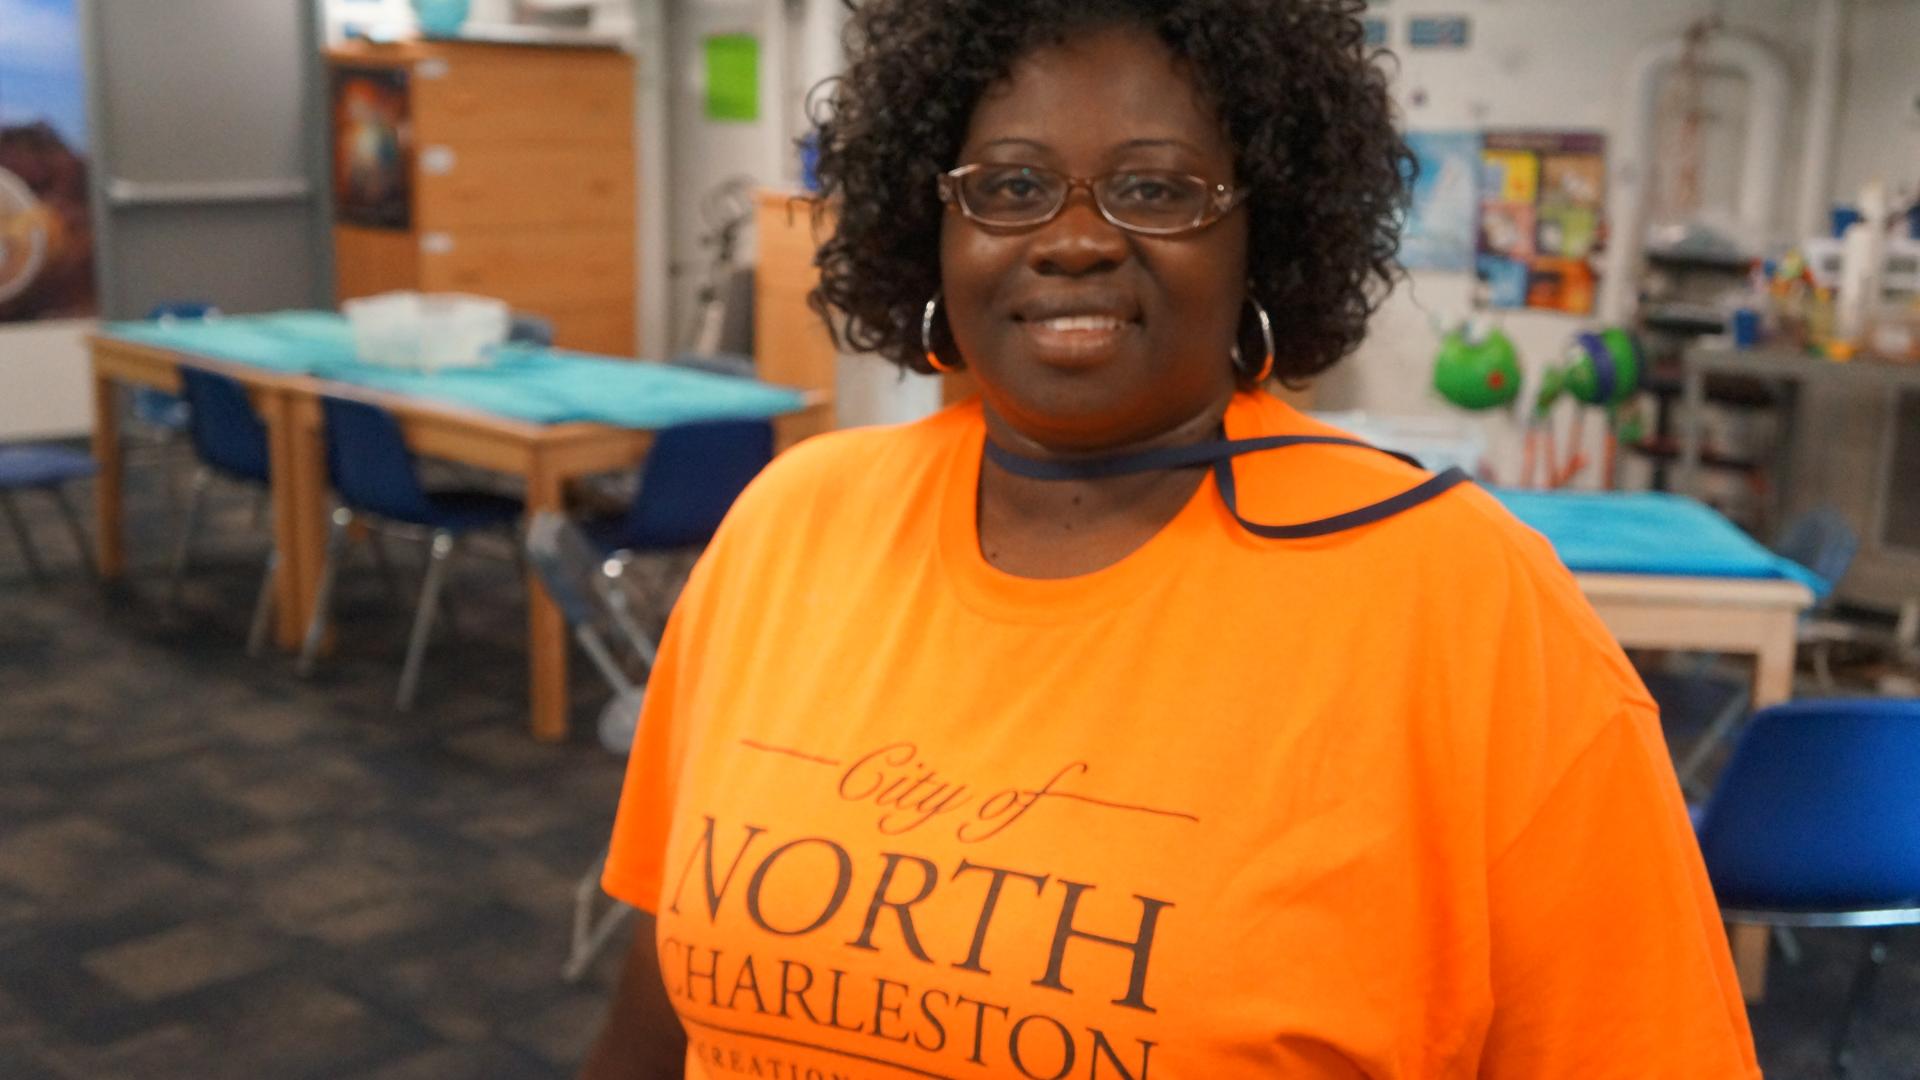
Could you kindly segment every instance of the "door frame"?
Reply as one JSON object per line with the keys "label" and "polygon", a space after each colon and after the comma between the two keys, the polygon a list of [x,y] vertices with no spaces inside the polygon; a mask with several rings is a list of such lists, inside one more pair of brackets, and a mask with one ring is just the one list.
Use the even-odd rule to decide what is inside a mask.
{"label": "door frame", "polygon": [[179,205],[231,206],[252,203],[309,203],[310,248],[316,259],[309,306],[333,308],[331,144],[328,134],[328,90],[323,52],[324,30],[324,0],[284,0],[300,9],[301,51],[306,60],[300,112],[306,125],[304,184],[273,181],[240,184],[156,185],[132,186],[110,175],[109,114],[104,73],[105,47],[103,32],[103,5],[147,0],[76,0],[88,99],[90,208],[94,227],[94,273],[101,319],[137,318],[144,313],[127,310],[116,275],[111,273],[117,213],[142,206]]}

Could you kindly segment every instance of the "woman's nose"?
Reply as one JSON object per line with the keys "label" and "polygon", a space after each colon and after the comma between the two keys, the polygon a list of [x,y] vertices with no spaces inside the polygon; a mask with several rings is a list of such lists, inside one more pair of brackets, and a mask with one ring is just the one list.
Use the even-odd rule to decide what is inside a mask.
{"label": "woman's nose", "polygon": [[1125,232],[1102,216],[1090,189],[1080,188],[1070,192],[1060,213],[1036,232],[1029,247],[1029,264],[1039,273],[1074,276],[1110,270],[1126,259],[1130,250],[1130,242]]}

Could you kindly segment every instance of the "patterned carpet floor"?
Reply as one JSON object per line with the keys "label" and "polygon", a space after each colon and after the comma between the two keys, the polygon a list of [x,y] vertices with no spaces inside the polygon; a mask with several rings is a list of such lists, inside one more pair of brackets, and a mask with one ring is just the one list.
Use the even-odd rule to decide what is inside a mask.
{"label": "patterned carpet floor", "polygon": [[[21,498],[53,579],[36,585],[8,539],[0,539],[0,1078],[528,1078],[570,1076],[598,1027],[618,964],[609,955],[577,986],[562,981],[574,884],[605,843],[622,766],[590,737],[605,690],[575,664],[575,740],[558,746],[535,744],[525,732],[524,599],[511,562],[473,557],[453,574],[454,628],[434,641],[415,713],[391,709],[410,610],[364,562],[342,578],[339,651],[310,682],[298,679],[287,656],[246,657],[242,641],[266,543],[245,493],[224,492],[179,604],[168,603],[164,569],[173,521],[167,487],[149,478],[130,492],[132,571],[126,584],[103,590],[81,572],[56,516],[32,494]],[[1801,933],[1801,962],[1775,961],[1768,999],[1751,1014],[1767,1076],[1780,1080],[1828,1077],[1826,1040],[1861,942],[1847,933]],[[1920,1077],[1920,936],[1897,938],[1888,971],[1857,1029],[1855,1080]]]}

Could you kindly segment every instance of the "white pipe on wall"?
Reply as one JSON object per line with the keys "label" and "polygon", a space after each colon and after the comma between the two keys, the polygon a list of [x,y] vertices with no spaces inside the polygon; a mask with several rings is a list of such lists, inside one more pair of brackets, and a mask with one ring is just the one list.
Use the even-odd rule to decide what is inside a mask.
{"label": "white pipe on wall", "polygon": [[842,36],[848,15],[846,7],[837,0],[807,0],[803,28],[803,67],[801,78],[803,94],[810,94],[820,83],[841,74],[845,63]]}
{"label": "white pipe on wall", "polygon": [[764,181],[784,180],[796,172],[793,144],[797,136],[790,131],[792,122],[788,99],[790,50],[786,46],[791,39],[787,7],[783,0],[760,0],[759,22],[760,56],[760,130],[764,138],[763,165],[754,172]]}
{"label": "white pipe on wall", "polygon": [[637,256],[639,262],[637,299],[640,333],[637,347],[641,356],[659,358],[668,356],[672,346],[670,273],[672,246],[668,201],[672,175],[671,152],[673,127],[669,111],[672,39],[665,0],[635,0],[633,45],[636,67],[637,180],[639,189]]}
{"label": "white pipe on wall", "polygon": [[1840,110],[1843,49],[1846,35],[1847,7],[1845,0],[1818,0],[1815,24],[1813,61],[1809,84],[1805,142],[1795,218],[1795,240],[1827,235],[1827,209],[1830,202],[1836,125]]}
{"label": "white pipe on wall", "polygon": [[[1630,319],[1636,306],[1636,288],[1644,248],[1657,101],[1661,81],[1678,65],[1687,50],[1685,40],[1676,39],[1651,45],[1637,54],[1629,70],[1630,111],[1615,149],[1609,205],[1610,243],[1605,265],[1599,316],[1607,323],[1622,323]],[[1788,75],[1784,64],[1763,42],[1723,32],[1706,41],[1701,59],[1707,66],[1735,69],[1746,77],[1749,90],[1745,144],[1736,214],[1739,242],[1747,252],[1760,252],[1771,242],[1781,153],[1781,137],[1788,106]]]}

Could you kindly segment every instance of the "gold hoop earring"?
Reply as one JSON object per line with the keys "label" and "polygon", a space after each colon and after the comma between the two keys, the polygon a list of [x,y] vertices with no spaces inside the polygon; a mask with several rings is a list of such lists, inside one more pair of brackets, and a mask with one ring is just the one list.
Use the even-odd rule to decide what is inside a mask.
{"label": "gold hoop earring", "polygon": [[[1251,376],[1251,381],[1257,385],[1266,381],[1272,376],[1276,362],[1276,352],[1271,320],[1266,310],[1254,296],[1250,295],[1246,298],[1253,310],[1260,329],[1265,352],[1264,360],[1257,372]],[[1242,351],[1236,342],[1230,354],[1231,361],[1237,372],[1242,369]]]}
{"label": "gold hoop earring", "polygon": [[932,342],[932,331],[934,318],[941,295],[936,292],[926,305],[923,312],[921,331],[922,342],[925,358],[929,366],[937,373],[946,374],[957,370],[957,365],[948,364],[938,357]]}

